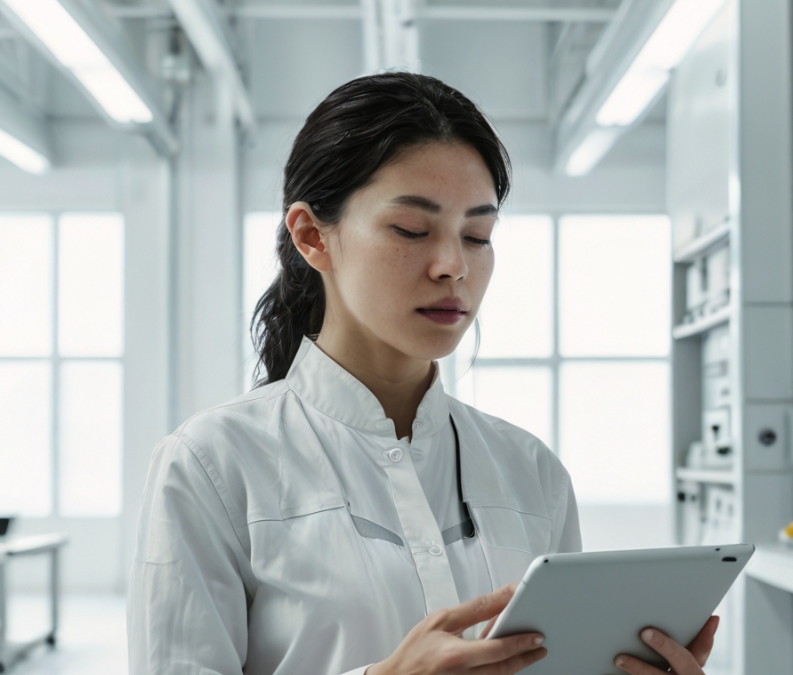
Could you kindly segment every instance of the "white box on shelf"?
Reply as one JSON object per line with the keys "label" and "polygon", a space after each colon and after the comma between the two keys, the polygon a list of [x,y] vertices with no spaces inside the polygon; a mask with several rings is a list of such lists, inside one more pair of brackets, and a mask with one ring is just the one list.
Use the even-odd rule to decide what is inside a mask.
{"label": "white box on shelf", "polygon": [[708,364],[703,367],[703,405],[704,409],[712,409],[726,407],[730,405],[731,399],[731,395],[728,360]]}
{"label": "white box on shelf", "polygon": [[710,313],[729,304],[730,298],[730,250],[728,245],[717,249],[707,255],[706,262],[706,312]]}
{"label": "white box on shelf", "polygon": [[684,463],[686,468],[697,469],[704,468],[706,464],[705,459],[705,449],[702,441],[693,441],[688,447]]}
{"label": "white box on shelf", "polygon": [[705,485],[705,504],[701,545],[712,545],[736,543],[738,539],[738,524],[736,516],[736,509],[735,494],[732,488],[716,485]]}
{"label": "white box on shelf", "polygon": [[712,329],[703,335],[702,342],[702,359],[703,367],[715,363],[729,360],[730,356],[730,340],[729,325],[721,325]]}
{"label": "white box on shelf", "polygon": [[703,259],[699,259],[689,265],[686,271],[686,315],[685,322],[690,323],[703,316],[708,299],[706,281],[706,270]]}

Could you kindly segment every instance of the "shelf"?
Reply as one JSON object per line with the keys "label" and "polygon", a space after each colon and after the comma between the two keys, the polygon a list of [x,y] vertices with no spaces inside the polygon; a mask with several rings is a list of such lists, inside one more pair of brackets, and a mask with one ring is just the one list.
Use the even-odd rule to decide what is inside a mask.
{"label": "shelf", "polygon": [[698,335],[714,327],[729,321],[731,316],[732,310],[730,304],[712,313],[689,324],[683,324],[673,327],[672,334],[674,339],[682,339]]}
{"label": "shelf", "polygon": [[735,474],[733,470],[703,468],[699,469],[680,467],[675,470],[676,479],[697,482],[730,485],[734,485],[736,482]]}
{"label": "shelf", "polygon": [[745,569],[747,575],[753,578],[783,590],[793,593],[793,546],[783,544],[759,545]]}
{"label": "shelf", "polygon": [[714,229],[685,245],[680,247],[673,255],[675,263],[687,263],[692,262],[698,257],[730,236],[730,222],[726,221]]}

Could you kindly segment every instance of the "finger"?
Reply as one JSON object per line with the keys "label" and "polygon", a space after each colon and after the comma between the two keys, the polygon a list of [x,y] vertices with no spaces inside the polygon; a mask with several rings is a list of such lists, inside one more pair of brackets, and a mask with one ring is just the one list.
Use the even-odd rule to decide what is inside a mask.
{"label": "finger", "polygon": [[501,615],[499,614],[490,619],[490,620],[480,634],[479,633],[478,639],[485,639],[489,634],[498,618]]}
{"label": "finger", "polygon": [[466,641],[462,646],[463,655],[461,665],[470,668],[475,668],[483,665],[500,663],[519,655],[539,650],[544,640],[542,635],[535,633],[526,633],[517,635],[489,640],[475,641]]}
{"label": "finger", "polygon": [[518,583],[512,583],[486,595],[479,596],[448,610],[439,610],[437,628],[453,634],[458,634],[474,624],[490,619],[502,611],[514,594]]}
{"label": "finger", "polygon": [[700,667],[705,665],[713,647],[715,634],[719,625],[720,619],[718,616],[711,616],[705,624],[699,633],[689,645],[688,649],[693,655]]}
{"label": "finger", "polygon": [[614,662],[615,666],[632,675],[668,675],[668,674],[649,664],[635,657],[623,654],[616,657]]}
{"label": "finger", "polygon": [[667,660],[673,671],[681,675],[702,675],[702,671],[693,654],[684,647],[657,629],[647,628],[641,632],[641,639]]}
{"label": "finger", "polygon": [[543,647],[532,651],[515,655],[501,662],[485,665],[472,669],[471,672],[477,675],[513,675],[528,667],[544,658],[549,651]]}

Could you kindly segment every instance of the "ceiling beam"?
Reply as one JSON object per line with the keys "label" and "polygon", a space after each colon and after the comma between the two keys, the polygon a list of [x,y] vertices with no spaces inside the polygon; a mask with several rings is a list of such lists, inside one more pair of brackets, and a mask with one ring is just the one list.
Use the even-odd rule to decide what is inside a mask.
{"label": "ceiling beam", "polygon": [[[540,7],[454,6],[428,7],[419,5],[416,10],[417,20],[430,21],[459,20],[463,21],[542,22],[558,22],[567,23],[576,22],[609,23],[615,15],[615,10],[607,8],[563,7]],[[359,20],[366,17],[366,9],[355,5],[318,5],[241,3],[232,7],[220,9],[221,13],[238,18],[265,19]],[[131,6],[126,5],[110,7],[116,17],[128,19],[167,18],[173,16],[173,11],[167,7]]]}
{"label": "ceiling beam", "polygon": [[425,7],[418,10],[418,19],[423,20],[452,20],[521,22],[583,22],[608,23],[613,18],[615,11],[611,9],[598,8],[554,7],[495,7],[443,6]]}
{"label": "ceiling beam", "polygon": [[669,8],[674,0],[644,0],[640,2],[623,2],[613,23],[606,28],[587,59],[586,79],[568,105],[557,126],[554,168],[557,172],[564,173],[569,163],[577,164],[576,156],[588,155],[596,164],[611,148],[620,136],[632,127],[600,127],[595,120],[597,113]]}
{"label": "ceiling beam", "polygon": [[135,130],[144,133],[158,152],[167,156],[178,152],[178,142],[162,109],[153,80],[140,65],[119,28],[92,3],[84,3],[77,0],[59,0],[64,9],[72,16],[89,38],[106,57],[152,113],[151,122],[122,124],[112,119],[73,71],[58,59],[30,28],[6,3],[0,0],[0,13],[18,32],[22,38],[38,51],[73,83],[97,109],[111,126],[128,130]]}
{"label": "ceiling beam", "polygon": [[236,115],[243,129],[249,134],[254,134],[256,129],[256,121],[249,95],[242,78],[239,58],[235,46],[238,42],[234,37],[225,14],[215,0],[169,0],[171,7],[195,50],[205,69],[216,78],[228,86],[233,96]]}

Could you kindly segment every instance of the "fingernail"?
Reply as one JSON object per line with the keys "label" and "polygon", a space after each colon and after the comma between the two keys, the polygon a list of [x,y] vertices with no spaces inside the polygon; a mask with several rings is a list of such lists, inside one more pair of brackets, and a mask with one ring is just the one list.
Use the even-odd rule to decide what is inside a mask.
{"label": "fingernail", "polygon": [[646,629],[641,634],[643,639],[648,642],[653,640],[654,636],[654,632],[650,629]]}
{"label": "fingernail", "polygon": [[615,660],[615,666],[620,667],[625,664],[626,660],[627,659],[623,656],[618,656]]}
{"label": "fingernail", "polygon": [[535,645],[541,645],[544,641],[544,637],[540,636],[538,636],[534,638],[533,641]]}

